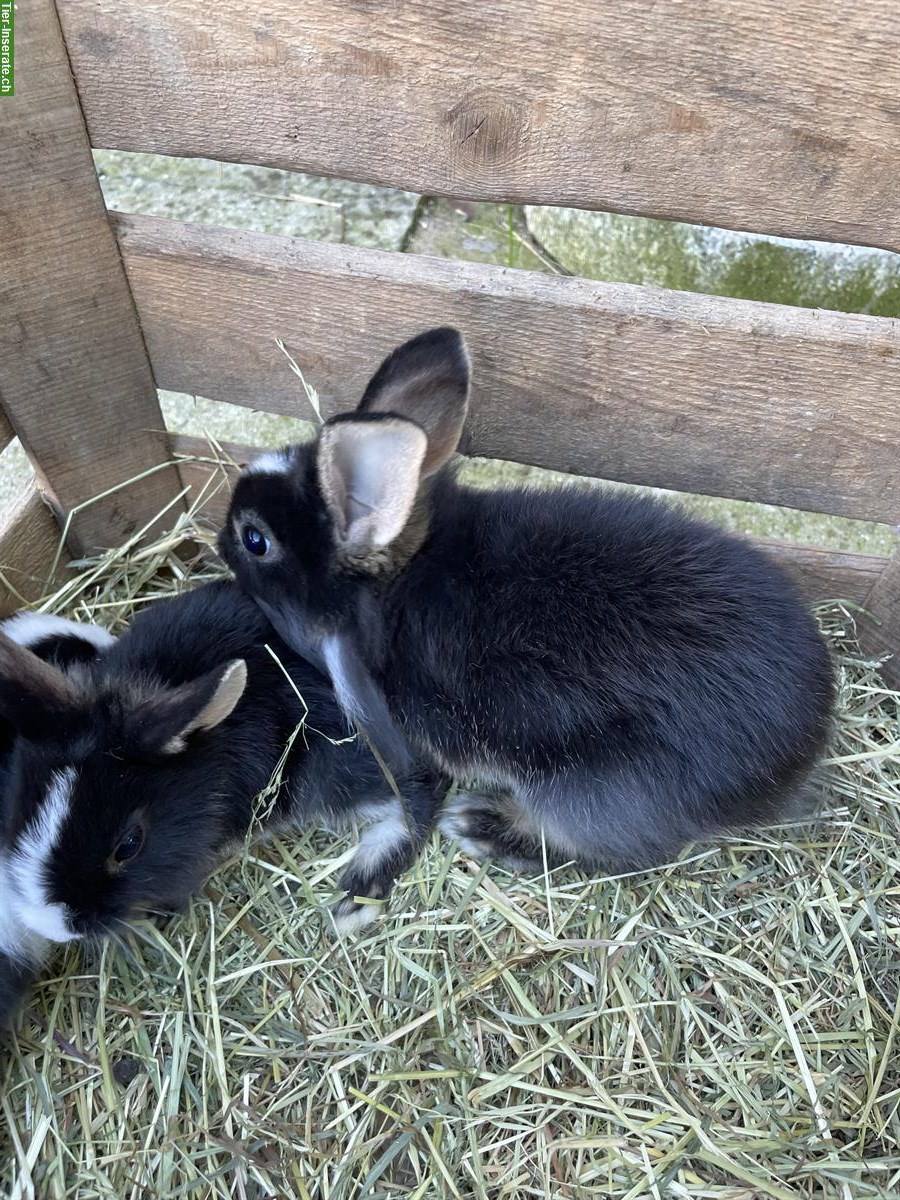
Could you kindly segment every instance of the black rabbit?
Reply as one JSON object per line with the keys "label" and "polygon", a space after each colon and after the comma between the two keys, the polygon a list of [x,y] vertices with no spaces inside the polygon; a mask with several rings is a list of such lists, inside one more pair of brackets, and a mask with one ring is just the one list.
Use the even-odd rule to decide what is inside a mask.
{"label": "black rabbit", "polygon": [[[0,634],[0,715],[16,730],[5,784],[1,893],[10,938],[26,949],[13,959],[39,961],[44,944],[102,935],[137,912],[179,909],[226,852],[248,835],[318,821],[338,828],[355,819],[370,823],[341,882],[348,894],[334,909],[340,928],[355,928],[375,916],[396,875],[410,865],[437,812],[442,780],[428,768],[400,774],[406,805],[394,797],[378,764],[361,738],[352,736],[327,679],[281,642],[257,606],[231,583],[222,581],[155,604],[142,612],[116,643],[89,662],[59,668]],[[281,769],[282,787],[255,813],[288,747]],[[308,709],[307,723],[293,736]]]}
{"label": "black rabbit", "polygon": [[[46,939],[21,924],[18,918],[16,899],[7,875],[7,856],[2,836],[16,733],[12,724],[0,718],[0,1030],[8,1023],[39,969],[47,947]],[[22,612],[2,622],[0,632],[20,645],[27,647],[41,659],[65,669],[77,663],[89,662],[114,644],[115,639],[101,627],[40,613]]]}
{"label": "black rabbit", "polygon": [[222,555],[291,645],[328,669],[345,711],[399,764],[418,754],[456,778],[479,781],[479,790],[458,795],[444,809],[442,827],[473,853],[537,865],[574,859],[592,869],[626,869],[666,861],[692,839],[784,817],[819,757],[828,733],[834,697],[830,660],[815,623],[782,570],[751,546],[649,498],[585,488],[462,487],[448,463],[457,446],[467,410],[470,362],[459,333],[444,327],[422,334],[394,351],[373,376],[357,409],[328,420],[314,442],[267,455],[239,478],[219,544]]}

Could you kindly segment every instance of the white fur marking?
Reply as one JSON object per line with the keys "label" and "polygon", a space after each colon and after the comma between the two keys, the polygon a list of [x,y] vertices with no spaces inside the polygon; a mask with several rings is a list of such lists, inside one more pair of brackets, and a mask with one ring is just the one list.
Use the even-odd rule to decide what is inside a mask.
{"label": "white fur marking", "polygon": [[26,648],[31,647],[50,637],[74,637],[92,645],[99,650],[105,650],[115,644],[116,639],[104,629],[94,624],[76,622],[57,616],[47,614],[28,612],[21,612],[0,624],[0,630],[13,641]]}
{"label": "white fur marking", "polygon": [[293,463],[292,454],[286,450],[263,453],[245,468],[244,474],[268,474],[273,475],[289,473]]}
{"label": "white fur marking", "polygon": [[361,837],[354,859],[354,865],[362,865],[364,872],[367,867],[375,867],[393,854],[409,840],[409,833],[403,810],[398,802],[393,802],[387,808],[387,814],[366,829]]}
{"label": "white fur marking", "polygon": [[[362,877],[375,874],[384,860],[388,859],[409,840],[409,833],[403,809],[399,802],[395,801],[378,807],[382,816],[365,830],[360,840],[350,870],[358,870]],[[338,934],[342,936],[357,932],[380,918],[384,910],[383,902],[353,904],[353,896],[347,896],[332,912]]]}
{"label": "white fur marking", "polygon": [[345,672],[340,640],[337,635],[329,635],[322,640],[321,653],[333,686],[339,707],[358,725],[364,728],[367,722],[367,716]]}
{"label": "white fur marking", "polygon": [[9,868],[13,907],[20,924],[49,941],[66,942],[79,937],[70,929],[68,909],[64,905],[50,902],[46,894],[46,875],[50,858],[57,845],[61,830],[69,811],[71,795],[78,774],[73,767],[56,772],[36,818],[26,829],[9,861]]}
{"label": "white fur marking", "polygon": [[21,923],[16,910],[8,860],[5,856],[0,856],[0,952],[15,961],[25,961],[37,966],[44,957],[49,944],[45,940]]}
{"label": "white fur marking", "polygon": [[439,827],[444,836],[455,842],[461,851],[477,862],[481,862],[490,856],[491,848],[485,843],[471,838],[464,831],[465,826],[459,817],[451,815],[441,817],[439,821]]}
{"label": "white fur marking", "polygon": [[462,793],[450,799],[445,805],[438,820],[439,828],[443,835],[456,842],[463,852],[477,861],[482,861],[490,855],[491,847],[486,843],[470,837],[468,818],[470,813],[477,810],[477,805],[473,806],[468,794]]}
{"label": "white fur marking", "polygon": [[337,934],[342,937],[359,932],[375,922],[382,916],[384,906],[380,903],[357,904],[351,911],[338,914],[333,912],[333,917]]}

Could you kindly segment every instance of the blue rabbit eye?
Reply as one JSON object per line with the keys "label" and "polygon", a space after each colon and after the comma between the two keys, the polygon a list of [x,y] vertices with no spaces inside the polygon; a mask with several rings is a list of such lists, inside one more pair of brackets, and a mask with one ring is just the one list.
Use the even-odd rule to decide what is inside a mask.
{"label": "blue rabbit eye", "polygon": [[241,534],[243,544],[246,550],[251,554],[258,557],[263,557],[268,554],[271,548],[270,540],[258,529],[251,525],[244,525]]}
{"label": "blue rabbit eye", "polygon": [[136,857],[140,852],[143,846],[145,834],[142,825],[135,825],[128,830],[117,845],[113,853],[115,863],[121,865]]}

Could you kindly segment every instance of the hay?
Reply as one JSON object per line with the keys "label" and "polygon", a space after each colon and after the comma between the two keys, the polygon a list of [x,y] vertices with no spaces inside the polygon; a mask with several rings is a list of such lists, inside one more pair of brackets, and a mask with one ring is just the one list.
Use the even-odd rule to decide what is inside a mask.
{"label": "hay", "polygon": [[[900,701],[853,650],[851,614],[834,606],[821,614],[841,661],[841,720],[826,811],[819,823],[693,851],[673,867],[629,877],[587,881],[568,869],[532,881],[476,866],[436,837],[415,870],[399,882],[388,918],[357,941],[335,942],[325,910],[352,842],[316,832],[284,838],[224,865],[186,915],[159,926],[144,922],[124,944],[58,953],[33,996],[27,1018],[0,1060],[0,1185],[16,1198],[279,1197],[320,1198],[557,1197],[700,1198],[890,1197],[900,1192],[900,1075],[896,1066],[900,995]],[[85,563],[43,607],[119,627],[147,602],[217,574],[207,558],[184,548],[211,542],[192,512],[166,540]]]}

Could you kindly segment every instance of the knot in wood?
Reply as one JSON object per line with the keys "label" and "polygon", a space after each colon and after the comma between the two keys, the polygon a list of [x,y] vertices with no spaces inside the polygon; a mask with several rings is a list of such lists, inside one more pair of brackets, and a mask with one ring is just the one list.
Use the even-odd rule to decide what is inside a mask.
{"label": "knot in wood", "polygon": [[451,154],[455,159],[479,168],[508,164],[521,156],[527,137],[529,122],[527,109],[520,101],[501,96],[475,93],[463,98],[447,115]]}

